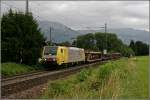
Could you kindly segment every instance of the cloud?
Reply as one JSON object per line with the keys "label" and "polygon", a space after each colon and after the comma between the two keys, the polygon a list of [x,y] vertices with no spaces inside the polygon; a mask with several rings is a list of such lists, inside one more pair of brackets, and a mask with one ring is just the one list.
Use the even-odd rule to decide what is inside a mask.
{"label": "cloud", "polygon": [[[107,22],[109,27],[112,28],[127,28],[144,29],[148,30],[149,26],[149,6],[148,1],[30,1],[29,4],[30,11],[32,12],[36,19],[41,20],[55,21],[60,22],[74,29],[82,29],[88,26],[91,27],[100,26],[104,25],[105,22]],[[12,8],[16,9],[15,7],[23,11],[25,11],[25,1],[18,1],[14,2],[10,1],[3,1],[2,4],[2,12],[6,12],[8,8],[9,4]]]}

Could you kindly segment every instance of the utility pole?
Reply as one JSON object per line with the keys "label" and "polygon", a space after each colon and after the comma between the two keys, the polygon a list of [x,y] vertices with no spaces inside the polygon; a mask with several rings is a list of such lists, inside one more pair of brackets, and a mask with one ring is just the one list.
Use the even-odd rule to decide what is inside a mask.
{"label": "utility pole", "polygon": [[52,28],[50,26],[50,47],[52,44],[51,33]]}
{"label": "utility pole", "polygon": [[106,46],[104,50],[104,54],[107,54],[107,33],[106,35],[107,31],[107,24],[106,22],[104,27],[105,29],[105,34],[106,38],[105,36],[106,40]]}
{"label": "utility pole", "polygon": [[107,23],[105,23],[105,33],[107,33]]}
{"label": "utility pole", "polygon": [[28,0],[26,0],[26,13],[27,15],[29,11],[28,8],[29,8],[28,3],[29,5]]}

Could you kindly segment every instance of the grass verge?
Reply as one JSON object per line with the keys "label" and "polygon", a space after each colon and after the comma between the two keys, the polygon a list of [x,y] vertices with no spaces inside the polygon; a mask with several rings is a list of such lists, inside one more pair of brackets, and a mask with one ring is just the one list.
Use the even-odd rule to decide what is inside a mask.
{"label": "grass verge", "polygon": [[148,57],[137,57],[136,59],[132,58],[128,59],[123,59],[116,61],[111,61],[106,64],[102,65],[95,69],[95,68],[86,69],[80,70],[82,71],[77,74],[73,75],[64,80],[58,80],[49,83],[48,87],[43,94],[41,98],[55,98],[60,99],[64,98],[64,99],[68,98],[77,99],[123,99],[148,99]]}
{"label": "grass verge", "polygon": [[32,66],[30,66],[22,64],[18,64],[9,62],[10,63],[2,63],[1,65],[1,69],[2,77],[6,77],[13,76],[19,74],[29,73],[30,72],[42,69],[43,68]]}

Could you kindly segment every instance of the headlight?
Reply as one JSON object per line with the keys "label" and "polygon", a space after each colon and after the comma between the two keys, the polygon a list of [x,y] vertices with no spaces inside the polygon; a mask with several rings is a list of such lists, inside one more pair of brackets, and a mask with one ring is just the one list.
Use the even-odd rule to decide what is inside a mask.
{"label": "headlight", "polygon": [[53,57],[53,61],[56,61],[55,57],[54,59]]}
{"label": "headlight", "polygon": [[42,59],[40,58],[38,60],[40,63]]}

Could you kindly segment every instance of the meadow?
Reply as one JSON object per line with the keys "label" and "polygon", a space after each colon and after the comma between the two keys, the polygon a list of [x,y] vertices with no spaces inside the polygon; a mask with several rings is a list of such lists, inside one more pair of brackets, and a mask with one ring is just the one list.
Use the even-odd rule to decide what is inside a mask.
{"label": "meadow", "polygon": [[45,99],[50,98],[65,99],[69,98],[70,99],[148,99],[148,56],[141,56],[143,57],[129,58],[123,58],[119,60],[115,61],[110,61],[106,64],[97,66],[97,68],[90,68],[81,70],[80,72],[74,75],[72,75],[64,79],[58,80],[51,82],[48,83],[48,87],[47,88],[43,93],[41,97]]}
{"label": "meadow", "polygon": [[30,66],[22,64],[12,63],[13,62],[8,62],[6,63],[2,63],[1,65],[1,69],[2,77],[8,77],[13,76],[19,74],[23,74],[35,71],[43,69],[43,68],[35,66]]}

